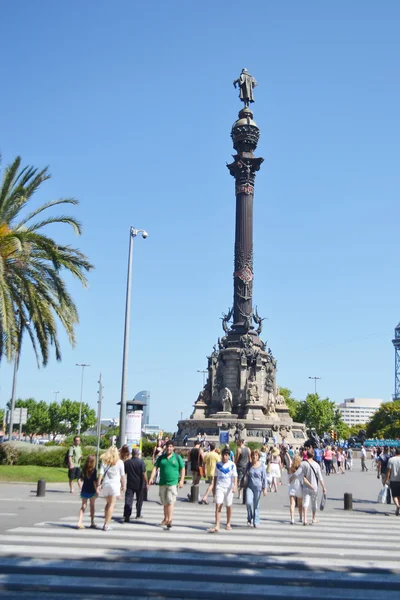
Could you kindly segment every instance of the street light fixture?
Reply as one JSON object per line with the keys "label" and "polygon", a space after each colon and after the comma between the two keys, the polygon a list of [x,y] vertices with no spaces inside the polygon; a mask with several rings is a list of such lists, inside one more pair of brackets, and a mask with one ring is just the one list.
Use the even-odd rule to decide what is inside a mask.
{"label": "street light fixture", "polygon": [[321,378],[322,377],[310,376],[307,378],[314,380],[315,392],[315,396],[317,393],[317,389],[316,384],[317,380],[320,380]]}
{"label": "street light fixture", "polygon": [[82,368],[81,383],[80,402],[79,415],[79,419],[77,431],[77,435],[80,436],[81,430],[81,426],[82,408],[83,390],[84,374],[84,370],[85,368],[91,366],[88,364],[80,363],[82,364],[77,364],[75,365]]}
{"label": "street light fixture", "polygon": [[198,373],[202,373],[203,375],[203,387],[204,387],[206,382],[205,379],[206,381],[206,376],[207,370],[197,370]]}
{"label": "street light fixture", "polygon": [[121,446],[125,443],[126,429],[126,381],[128,362],[129,339],[130,317],[131,291],[132,265],[133,243],[134,238],[140,233],[142,234],[142,238],[145,239],[149,236],[146,230],[130,227],[129,237],[128,265],[126,295],[125,322],[124,332],[123,357],[121,387],[120,417],[119,434],[119,441]]}
{"label": "street light fixture", "polygon": [[58,397],[58,393],[59,395],[60,391],[54,391],[53,389],[52,393],[54,393],[54,400],[57,404]]}

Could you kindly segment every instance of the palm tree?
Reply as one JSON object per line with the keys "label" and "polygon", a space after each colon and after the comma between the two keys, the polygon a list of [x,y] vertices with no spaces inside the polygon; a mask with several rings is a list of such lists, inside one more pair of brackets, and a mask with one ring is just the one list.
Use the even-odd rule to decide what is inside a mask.
{"label": "palm tree", "polygon": [[78,205],[77,199],[69,198],[53,200],[26,214],[25,209],[40,185],[51,177],[47,167],[41,170],[28,166],[21,168],[21,158],[17,157],[12,164],[5,169],[0,191],[0,360],[5,357],[9,360],[15,359],[15,374],[18,368],[22,339],[25,332],[29,335],[38,364],[46,365],[49,357],[49,346],[54,345],[56,359],[61,361],[61,353],[57,333],[57,321],[61,323],[66,332],[71,345],[75,346],[75,327],[79,320],[76,306],[68,292],[61,274],[64,270],[70,273],[86,287],[87,283],[85,273],[93,268],[85,255],[78,250],[69,246],[58,245],[53,239],[41,232],[46,226],[61,223],[70,225],[78,236],[82,233],[81,225],[73,216],[64,215],[34,219],[55,205]]}

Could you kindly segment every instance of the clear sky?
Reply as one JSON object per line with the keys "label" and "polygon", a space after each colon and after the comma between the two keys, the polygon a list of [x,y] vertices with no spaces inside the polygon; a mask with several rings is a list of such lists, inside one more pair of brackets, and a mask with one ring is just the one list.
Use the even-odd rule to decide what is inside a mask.
{"label": "clear sky", "polygon": [[[399,203],[400,3],[396,1],[355,0],[343,2],[252,0],[227,2],[174,0],[141,3],[134,0],[70,2],[3,0],[0,42],[2,86],[0,97],[0,147],[5,165],[19,153],[27,164],[50,166],[53,178],[36,198],[37,203],[61,196],[74,196],[82,202],[75,212],[85,227],[81,240],[61,226],[51,234],[80,247],[96,266],[86,292],[70,284],[80,312],[77,347],[72,351],[61,333],[63,361],[38,370],[27,341],[23,348],[17,395],[52,401],[56,389],[61,396],[79,400],[80,373],[75,363],[89,363],[85,378],[84,400],[96,407],[98,373],[104,377],[104,417],[116,416],[120,389],[129,225],[149,230],[149,239],[135,241],[128,398],[143,388],[151,391],[151,422],[175,431],[179,410],[188,416],[203,382],[197,370],[206,368],[206,358],[222,331],[219,317],[232,303],[235,185],[225,166],[233,151],[229,132],[241,106],[232,83],[244,66],[258,79],[253,115],[262,132],[257,154],[266,159],[256,179],[254,236],[255,244],[255,302],[264,321],[264,336],[278,360],[278,381],[300,399],[314,388],[308,376],[319,376],[318,391],[336,401],[353,396],[389,398],[393,392],[394,370],[393,330],[400,318],[398,240]],[[11,367],[0,365],[0,405],[4,405],[11,395]]]}

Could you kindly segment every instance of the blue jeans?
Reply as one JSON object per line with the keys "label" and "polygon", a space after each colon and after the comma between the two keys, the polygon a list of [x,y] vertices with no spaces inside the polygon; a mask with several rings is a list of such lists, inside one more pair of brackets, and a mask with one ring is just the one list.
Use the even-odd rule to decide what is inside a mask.
{"label": "blue jeans", "polygon": [[254,525],[259,525],[260,521],[259,505],[261,496],[261,490],[254,490],[247,486],[246,491],[246,504],[248,516],[247,519],[249,523],[254,523]]}

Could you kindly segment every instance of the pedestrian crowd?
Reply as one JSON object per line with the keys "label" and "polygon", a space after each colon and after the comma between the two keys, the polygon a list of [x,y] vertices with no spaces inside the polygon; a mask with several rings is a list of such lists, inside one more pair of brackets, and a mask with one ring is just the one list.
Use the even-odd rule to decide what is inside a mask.
{"label": "pedestrian crowd", "polygon": [[[158,485],[160,500],[163,507],[163,517],[160,525],[170,530],[173,525],[174,506],[178,495],[178,489],[183,487],[186,473],[191,472],[193,486],[198,486],[201,478],[205,478],[207,486],[199,500],[199,504],[208,504],[211,496],[215,505],[215,525],[209,529],[209,533],[218,533],[221,527],[222,509],[226,507],[226,518],[225,529],[229,531],[231,527],[233,501],[235,494],[247,505],[247,527],[259,528],[261,496],[278,492],[283,483],[283,471],[288,472],[285,481],[288,490],[290,523],[294,525],[296,506],[298,510],[299,522],[305,525],[318,523],[317,514],[318,507],[323,510],[326,500],[326,489],[323,475],[344,474],[353,468],[353,450],[328,445],[295,449],[285,444],[249,449],[244,440],[238,439],[235,454],[227,443],[221,451],[215,444],[199,436],[188,453],[186,462],[174,449],[174,442],[168,438],[157,441],[152,454],[153,466],[149,480],[138,447],[132,450],[126,445],[119,450],[113,445],[100,456],[100,467],[97,473],[95,456],[89,454],[81,470],[82,452],[78,435],[68,453],[68,471],[70,490],[73,494],[73,482],[77,479],[81,497],[81,504],[77,528],[83,529],[83,517],[89,501],[91,528],[95,528],[95,499],[100,496],[105,499],[103,531],[109,531],[117,499],[125,495],[122,523],[128,523],[131,519],[133,502],[136,498],[136,519],[142,519],[142,506],[150,485]],[[396,507],[396,515],[400,514],[400,448],[392,451],[387,446],[372,448],[371,459],[389,502],[392,497]],[[362,446],[360,450],[361,466],[362,471],[368,471],[366,447]],[[318,488],[322,489],[322,496],[318,504]],[[192,495],[188,493],[188,500],[193,501]]]}

